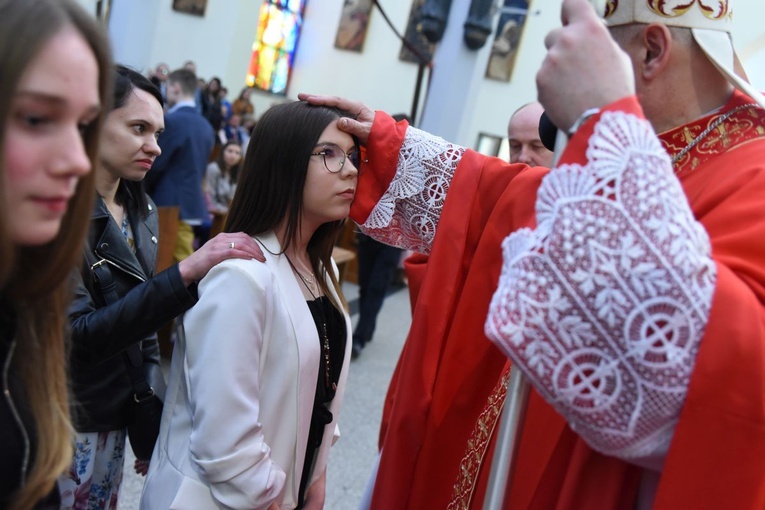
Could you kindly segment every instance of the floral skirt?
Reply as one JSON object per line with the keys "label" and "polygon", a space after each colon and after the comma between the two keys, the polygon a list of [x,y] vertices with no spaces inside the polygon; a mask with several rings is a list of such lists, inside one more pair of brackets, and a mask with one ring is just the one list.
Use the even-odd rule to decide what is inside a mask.
{"label": "floral skirt", "polygon": [[77,433],[73,463],[68,470],[57,479],[61,495],[61,510],[116,510],[119,490],[122,479],[126,438],[126,430],[116,430],[107,432]]}

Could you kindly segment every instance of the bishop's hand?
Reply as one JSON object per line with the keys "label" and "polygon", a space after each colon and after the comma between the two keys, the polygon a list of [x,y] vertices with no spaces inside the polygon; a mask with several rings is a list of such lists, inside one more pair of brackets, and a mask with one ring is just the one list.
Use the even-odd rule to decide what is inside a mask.
{"label": "bishop's hand", "polygon": [[603,22],[587,0],[564,0],[561,17],[563,26],[550,32],[544,40],[548,53],[536,77],[539,101],[555,125],[567,132],[584,111],[593,108],[601,108],[621,98],[635,94],[634,76],[631,61],[612,38]]}
{"label": "bishop's hand", "polygon": [[375,117],[375,112],[361,102],[349,100],[335,96],[317,95],[299,93],[298,98],[311,104],[333,107],[350,113],[356,116],[356,120],[349,118],[341,118],[338,122],[338,128],[358,138],[361,145],[366,145]]}

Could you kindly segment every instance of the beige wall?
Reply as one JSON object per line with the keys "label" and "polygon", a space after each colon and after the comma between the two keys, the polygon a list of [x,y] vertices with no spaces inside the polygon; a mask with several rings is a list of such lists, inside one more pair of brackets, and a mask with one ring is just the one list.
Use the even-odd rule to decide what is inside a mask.
{"label": "beige wall", "polygon": [[[190,58],[197,62],[200,75],[206,78],[218,75],[234,97],[243,85],[253,40],[257,29],[257,15],[261,0],[209,0],[205,18],[200,18],[171,11],[171,0],[114,0],[114,12],[120,11],[123,29],[111,28],[117,56],[137,68],[144,69],[163,61],[175,68]],[[416,65],[398,61],[400,45],[378,11],[373,11],[363,53],[355,53],[334,49],[334,40],[343,2],[339,0],[309,0],[288,97],[293,98],[301,91],[333,94],[362,100],[373,107],[394,113],[410,110],[416,77]],[[474,147],[479,131],[504,136],[508,117],[515,108],[536,98],[534,76],[544,56],[544,35],[559,23],[560,0],[532,0],[531,11],[539,14],[528,17],[511,83],[483,80],[469,127],[460,131],[460,139],[451,141]],[[765,90],[765,30],[762,26],[765,4],[760,0],[736,0],[736,29],[734,39],[754,84]],[[400,30],[404,30],[410,7],[410,0],[387,0],[382,2],[393,22]],[[253,97],[258,116],[271,104],[284,98],[256,92]],[[478,55],[485,60],[489,53],[483,50]],[[94,4],[94,0],[78,0],[84,4]],[[449,26],[450,30],[461,30],[461,26]],[[121,23],[112,17],[112,25]]]}
{"label": "beige wall", "polygon": [[[149,69],[161,61],[173,68],[180,66],[188,58],[196,61],[199,75],[205,78],[220,77],[228,88],[230,96],[235,97],[243,86],[258,22],[259,0],[209,0],[204,19],[172,11],[170,0],[113,0],[131,6],[130,11],[145,10],[135,28],[113,36],[116,54],[119,60],[140,69]],[[300,91],[335,94],[360,99],[377,108],[395,112],[409,110],[416,77],[416,65],[397,61],[399,45],[378,12],[373,12],[363,53],[335,50],[334,40],[342,6],[340,0],[310,0],[307,5],[292,78],[287,98],[294,99]],[[138,54],[129,47],[137,45],[130,33],[147,30],[147,23],[153,23],[153,32],[144,36],[152,40],[149,49]],[[258,115],[273,103],[285,100],[282,96],[256,92],[251,95]],[[404,1],[390,2],[389,14],[397,25],[403,27],[409,13]],[[115,27],[110,27],[110,32],[120,31]],[[112,17],[112,25],[119,22]],[[123,23],[132,24],[130,18]]]}
{"label": "beige wall", "polygon": [[[538,16],[530,16],[527,21],[513,77],[510,83],[502,83],[488,79],[484,82],[471,129],[471,135],[460,143],[474,146],[479,132],[486,132],[506,137],[506,127],[510,114],[518,107],[525,103],[536,99],[535,75],[545,55],[544,38],[548,31],[560,25],[559,12],[560,0],[531,0],[531,11],[542,10]],[[761,0],[735,0],[735,21],[734,43],[753,84],[765,92],[765,29],[761,21],[765,18],[765,3]]]}

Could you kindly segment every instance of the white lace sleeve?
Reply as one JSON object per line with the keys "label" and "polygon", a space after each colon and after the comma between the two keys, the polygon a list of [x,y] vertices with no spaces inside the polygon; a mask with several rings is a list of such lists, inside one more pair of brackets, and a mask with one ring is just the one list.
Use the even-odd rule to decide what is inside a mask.
{"label": "white lace sleeve", "polygon": [[395,175],[388,189],[372,211],[366,222],[361,227],[364,232],[385,243],[426,254],[430,251],[447,192],[457,166],[466,148],[451,144],[440,138],[412,127],[408,127],[400,152]]}
{"label": "white lace sleeve", "polygon": [[524,229],[509,236],[503,244],[504,266],[486,323],[486,334],[518,364],[538,391],[565,417],[573,429],[596,450],[640,464],[661,467],[684,401],[695,358],[707,322],[716,279],[716,271],[707,234],[695,220],[667,156],[647,122],[625,113],[605,112],[597,125],[587,150],[587,166],[564,166],[549,173],[540,187],[536,206],[538,226],[534,231]]}

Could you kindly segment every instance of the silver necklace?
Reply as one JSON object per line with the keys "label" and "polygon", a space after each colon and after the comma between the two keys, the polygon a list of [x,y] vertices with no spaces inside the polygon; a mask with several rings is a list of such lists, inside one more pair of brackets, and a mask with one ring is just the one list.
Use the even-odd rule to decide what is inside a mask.
{"label": "silver necklace", "polygon": [[272,252],[267,248],[263,242],[258,239],[256,240],[261,246],[265,251],[274,256],[279,256],[284,254],[288,261],[291,267],[298,275],[305,284],[307,282],[318,291],[318,287],[315,275],[314,273],[309,271],[307,276],[303,275],[303,273],[298,270],[284,251],[277,253]]}
{"label": "silver necklace", "polygon": [[[755,103],[750,103],[748,104],[739,106],[721,115],[679,152],[672,157],[671,162],[673,166],[679,161],[694,147],[716,128],[731,116],[739,111],[752,107],[759,106]],[[678,170],[674,171],[677,173]]]}
{"label": "silver necklace", "polygon": [[325,388],[331,388],[334,392],[336,389],[336,384],[331,382],[331,351],[330,342],[328,336],[327,321],[323,309],[323,304],[317,301],[318,297],[314,293],[305,277],[295,266],[292,262],[289,257],[286,257],[290,266],[297,275],[312,297],[319,312],[321,323],[321,328],[319,332],[321,336],[322,346],[322,355],[324,363],[324,368]]}
{"label": "silver necklace", "polygon": [[318,293],[318,287],[315,274],[309,271],[307,276],[294,265],[289,257],[285,255],[287,259],[289,264],[293,270],[299,277],[302,281],[311,294],[314,299],[316,299],[316,296],[311,289],[316,289]]}

